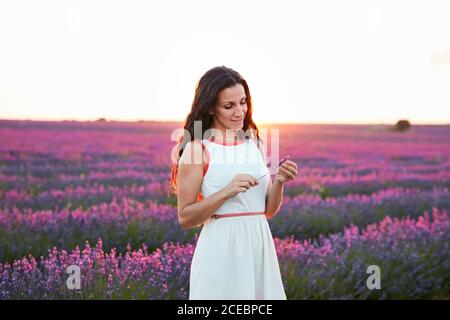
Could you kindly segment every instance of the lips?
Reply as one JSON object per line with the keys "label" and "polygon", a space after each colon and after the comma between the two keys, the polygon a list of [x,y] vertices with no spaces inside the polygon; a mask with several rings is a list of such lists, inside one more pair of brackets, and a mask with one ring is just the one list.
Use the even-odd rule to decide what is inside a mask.
{"label": "lips", "polygon": [[242,122],[243,120],[244,119],[241,119],[237,120],[230,120],[233,122]]}

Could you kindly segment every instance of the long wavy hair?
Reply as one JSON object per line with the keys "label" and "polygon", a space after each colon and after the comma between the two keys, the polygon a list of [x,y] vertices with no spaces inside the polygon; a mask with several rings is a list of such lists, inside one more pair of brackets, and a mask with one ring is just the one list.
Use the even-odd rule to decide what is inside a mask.
{"label": "long wavy hair", "polygon": [[[213,116],[209,113],[217,103],[219,92],[224,89],[232,87],[238,84],[243,85],[247,99],[247,111],[244,120],[243,128],[238,133],[244,132],[246,139],[250,138],[249,131],[255,137],[259,145],[260,139],[258,129],[252,118],[252,101],[250,91],[246,80],[236,71],[230,68],[223,66],[217,66],[207,71],[200,79],[196,85],[195,89],[195,93],[190,113],[187,116],[183,126],[185,134],[179,138],[175,149],[176,155],[176,159],[172,158],[172,168],[169,180],[169,194],[177,194],[177,183],[178,163],[181,156],[187,143],[197,138],[194,134],[194,121],[201,121],[202,136],[204,139],[205,131],[209,130],[213,122]],[[199,193],[197,200],[202,200],[203,196]],[[186,132],[189,132],[189,136]]]}

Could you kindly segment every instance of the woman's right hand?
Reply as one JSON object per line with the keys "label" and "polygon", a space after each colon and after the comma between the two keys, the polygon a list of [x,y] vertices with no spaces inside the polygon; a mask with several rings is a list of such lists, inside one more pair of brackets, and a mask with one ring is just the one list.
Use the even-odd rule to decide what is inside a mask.
{"label": "woman's right hand", "polygon": [[227,186],[222,189],[223,192],[226,199],[232,198],[241,192],[245,192],[251,187],[258,185],[259,183],[256,179],[256,178],[250,175],[246,174],[237,174]]}

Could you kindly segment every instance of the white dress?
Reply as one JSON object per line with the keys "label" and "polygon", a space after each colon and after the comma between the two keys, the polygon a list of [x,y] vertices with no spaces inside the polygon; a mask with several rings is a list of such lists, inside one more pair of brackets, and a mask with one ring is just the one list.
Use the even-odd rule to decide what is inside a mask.
{"label": "white dress", "polygon": [[249,174],[257,178],[267,173],[260,181],[258,185],[229,199],[217,210],[216,214],[256,213],[254,215],[226,217],[217,219],[211,218],[205,222],[199,236],[192,260],[190,274],[189,299],[222,300],[286,300],[277,257],[272,235],[265,214],[265,199],[270,177],[269,171],[258,148],[254,139],[250,138],[240,143],[228,145],[202,139],[202,146],[207,149],[208,163],[201,187],[201,194],[206,198],[226,186],[236,174]]}

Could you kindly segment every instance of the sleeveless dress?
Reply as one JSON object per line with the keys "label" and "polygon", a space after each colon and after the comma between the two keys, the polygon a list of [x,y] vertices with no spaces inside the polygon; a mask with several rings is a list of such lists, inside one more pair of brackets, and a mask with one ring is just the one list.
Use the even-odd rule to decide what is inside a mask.
{"label": "sleeveless dress", "polygon": [[[229,199],[214,213],[220,217],[213,217],[204,222],[193,256],[190,271],[189,299],[219,300],[286,300],[274,243],[267,219],[264,214],[265,208],[265,199],[270,177],[269,171],[254,138],[247,138],[234,144],[226,144],[204,139],[201,143],[206,152],[208,160],[205,169],[201,190],[201,194],[205,198],[225,187],[233,178],[237,174],[249,174],[258,179],[266,173],[264,177],[258,181],[259,185],[252,187],[245,192],[238,193],[235,197]],[[248,215],[234,216],[241,213],[252,214]]]}

